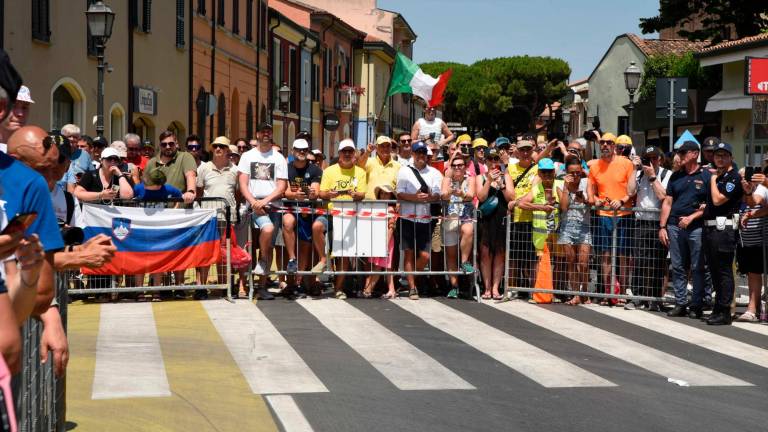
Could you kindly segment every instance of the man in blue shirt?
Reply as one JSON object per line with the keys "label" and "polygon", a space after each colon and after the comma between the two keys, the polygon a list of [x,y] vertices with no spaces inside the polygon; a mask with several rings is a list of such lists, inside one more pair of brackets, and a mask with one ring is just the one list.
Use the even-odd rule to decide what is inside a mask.
{"label": "man in blue shirt", "polygon": [[[64,244],[58,226],[47,183],[43,177],[34,170],[6,154],[0,154],[0,202],[10,220],[17,214],[36,212],[37,217],[28,230],[25,235],[37,234],[46,253],[38,284],[38,294],[33,315],[39,315],[47,310],[54,295],[54,278],[53,253],[63,248]],[[47,133],[39,127],[33,126],[27,126],[18,130],[10,139],[8,145],[9,153],[14,153],[17,148],[24,146],[38,147],[42,141],[45,148]],[[48,147],[55,144],[49,142]]]}

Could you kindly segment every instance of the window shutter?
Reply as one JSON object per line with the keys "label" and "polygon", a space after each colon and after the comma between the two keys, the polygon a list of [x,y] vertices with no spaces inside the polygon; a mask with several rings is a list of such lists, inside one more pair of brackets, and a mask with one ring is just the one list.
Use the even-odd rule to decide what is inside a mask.
{"label": "window shutter", "polygon": [[184,17],[185,0],[176,0],[176,48],[182,48],[185,46]]}
{"label": "window shutter", "polygon": [[253,40],[253,0],[246,0],[246,33],[245,37],[247,41],[252,42]]}
{"label": "window shutter", "polygon": [[37,40],[46,42],[50,41],[49,9],[50,5],[48,0],[32,0],[32,37]]}
{"label": "window shutter", "polygon": [[218,0],[217,3],[217,8],[216,12],[217,18],[217,24],[223,26],[225,25],[225,4],[224,0]]}
{"label": "window shutter", "polygon": [[143,32],[148,33],[151,31],[151,16],[152,0],[143,0],[142,21],[142,25],[141,27]]}
{"label": "window shutter", "polygon": [[202,15],[206,15],[206,0],[198,0],[197,3],[197,13]]}
{"label": "window shutter", "polygon": [[232,32],[235,34],[239,34],[239,6],[240,0],[232,0]]}

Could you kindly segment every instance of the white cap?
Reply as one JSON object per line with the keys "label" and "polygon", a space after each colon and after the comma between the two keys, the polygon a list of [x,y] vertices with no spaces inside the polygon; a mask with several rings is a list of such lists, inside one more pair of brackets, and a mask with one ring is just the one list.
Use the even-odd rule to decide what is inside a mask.
{"label": "white cap", "polygon": [[17,94],[16,100],[18,101],[30,103],[36,103],[31,98],[30,89],[26,86],[22,85],[19,90]]}
{"label": "white cap", "polygon": [[115,149],[111,147],[107,147],[102,151],[101,155],[101,159],[105,159],[111,157],[120,157],[116,149]]}
{"label": "white cap", "polygon": [[352,139],[347,138],[347,139],[342,140],[339,144],[338,149],[339,152],[343,150],[343,149],[350,148],[354,149],[356,148],[354,143]]}
{"label": "white cap", "polygon": [[574,141],[576,142],[580,145],[582,149],[585,149],[587,145],[587,140],[583,138],[578,138]]}
{"label": "white cap", "polygon": [[292,148],[295,149],[307,149],[310,147],[309,146],[308,142],[304,139],[297,139],[293,141]]}

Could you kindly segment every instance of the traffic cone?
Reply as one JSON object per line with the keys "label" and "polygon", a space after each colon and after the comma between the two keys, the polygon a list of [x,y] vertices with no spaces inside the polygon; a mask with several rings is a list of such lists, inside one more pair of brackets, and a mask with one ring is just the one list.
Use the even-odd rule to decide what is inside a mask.
{"label": "traffic cone", "polygon": [[[549,249],[547,243],[545,243],[539,259],[535,284],[534,288],[553,290],[553,279]],[[534,292],[533,297],[534,301],[538,304],[548,303],[552,303],[553,295],[548,293]]]}

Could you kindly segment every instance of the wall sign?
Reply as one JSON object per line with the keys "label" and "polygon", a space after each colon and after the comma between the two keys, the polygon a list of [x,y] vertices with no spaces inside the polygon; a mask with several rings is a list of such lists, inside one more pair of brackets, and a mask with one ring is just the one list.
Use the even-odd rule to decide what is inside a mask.
{"label": "wall sign", "polygon": [[134,87],[134,98],[136,109],[139,113],[150,115],[157,115],[157,92],[153,90],[139,87]]}
{"label": "wall sign", "polygon": [[749,57],[745,57],[745,95],[768,95],[768,58]]}

